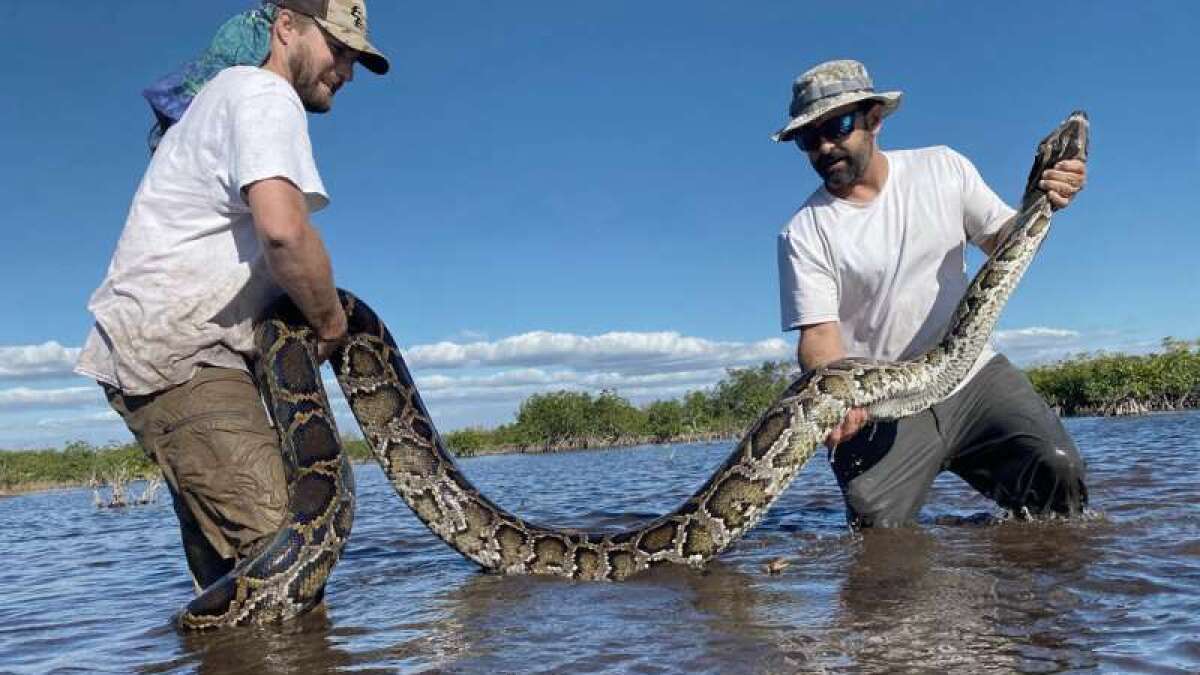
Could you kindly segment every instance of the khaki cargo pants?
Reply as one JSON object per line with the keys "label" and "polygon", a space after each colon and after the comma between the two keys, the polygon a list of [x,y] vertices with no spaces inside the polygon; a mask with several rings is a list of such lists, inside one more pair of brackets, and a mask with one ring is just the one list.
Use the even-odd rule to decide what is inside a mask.
{"label": "khaki cargo pants", "polygon": [[102,385],[110,404],[122,417],[149,457],[161,468],[171,493],[190,570],[198,588],[204,588],[230,570],[237,561],[255,553],[283,523],[287,505],[287,485],[276,433],[270,425],[255,382],[247,371],[203,366],[192,380],[167,390],[146,396],[126,396],[113,387]]}

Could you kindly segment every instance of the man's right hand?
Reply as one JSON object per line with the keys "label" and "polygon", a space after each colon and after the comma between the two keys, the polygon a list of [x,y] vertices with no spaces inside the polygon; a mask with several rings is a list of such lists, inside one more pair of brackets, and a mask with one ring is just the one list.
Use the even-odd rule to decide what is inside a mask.
{"label": "man's right hand", "polygon": [[317,331],[317,351],[318,363],[324,363],[345,343],[348,337],[348,323],[344,310],[339,306],[334,316],[328,324]]}
{"label": "man's right hand", "polygon": [[[832,321],[801,326],[801,335],[797,347],[797,358],[802,369],[807,371],[816,369],[846,357],[842,342],[840,326],[838,322]],[[851,408],[841,422],[825,439],[826,445],[831,449],[853,437],[865,425],[869,416],[864,408]]]}
{"label": "man's right hand", "polygon": [[827,437],[825,441],[826,446],[832,450],[858,433],[868,420],[869,416],[865,408],[851,408],[841,422]]}

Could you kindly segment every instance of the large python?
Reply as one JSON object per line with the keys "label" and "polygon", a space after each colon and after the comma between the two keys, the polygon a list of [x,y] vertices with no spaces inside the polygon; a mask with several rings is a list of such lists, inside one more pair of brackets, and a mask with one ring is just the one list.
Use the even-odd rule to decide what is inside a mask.
{"label": "large python", "polygon": [[[941,343],[910,362],[878,362],[850,357],[804,374],[755,422],[726,460],[690,498],[673,511],[631,530],[603,533],[551,528],[527,522],[486,499],[460,472],[442,442],[390,333],[371,309],[349,293],[340,292],[350,323],[350,340],[331,361],[346,398],[389,481],[424,524],[458,552],[488,570],[506,574],[541,574],[589,580],[619,580],[658,564],[701,565],[724,550],[756,524],[851,407],[864,407],[874,419],[892,419],[923,410],[950,393],[964,378],[989,337],[1000,312],[1049,230],[1052,208],[1037,184],[1043,170],[1066,158],[1087,159],[1088,123],[1085,113],[1075,112],[1039,144],[1018,214],[1006,227],[1006,237],[972,280]],[[258,329],[260,384],[281,435],[284,456],[290,470],[290,517],[270,544],[199,595],[178,618],[181,626],[192,629],[281,620],[306,611],[321,600],[325,581],[349,536],[354,506],[353,481],[319,377],[313,336],[295,307],[285,299],[277,303]]]}

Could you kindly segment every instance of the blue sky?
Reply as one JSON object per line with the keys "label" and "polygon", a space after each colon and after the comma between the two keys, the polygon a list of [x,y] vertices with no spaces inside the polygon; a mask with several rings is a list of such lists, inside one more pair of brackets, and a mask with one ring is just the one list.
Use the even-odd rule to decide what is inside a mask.
{"label": "blue sky", "polygon": [[[856,57],[866,63],[879,88],[905,91],[902,109],[886,121],[881,141],[885,149],[947,144],[969,156],[1001,197],[1016,201],[1037,140],[1075,107],[1088,110],[1094,127],[1089,186],[1074,206],[1056,218],[1056,229],[1001,319],[999,345],[1019,362],[1043,361],[1083,350],[1146,350],[1164,336],[1199,337],[1196,198],[1200,175],[1194,40],[1200,25],[1200,5],[1191,2],[833,3],[758,2],[371,2],[372,40],[391,57],[393,72],[381,78],[360,69],[329,115],[310,118],[315,153],[333,204],[316,218],[332,254],[337,281],[374,305],[406,348],[440,427],[507,422],[521,397],[546,389],[611,387],[640,402],[710,385],[726,368],[791,355],[795,335],[779,333],[774,235],[818,182],[802,154],[767,138],[784,120],[792,77],[821,60]],[[221,21],[248,5],[241,1],[80,3],[63,0],[6,0],[0,7],[0,24],[12,27],[0,45],[5,74],[0,266],[0,448],[56,446],[69,439],[126,441],[129,437],[90,383],[68,373],[91,320],[83,305],[103,274],[147,158],[144,140],[151,116],[139,90],[200,51]]]}

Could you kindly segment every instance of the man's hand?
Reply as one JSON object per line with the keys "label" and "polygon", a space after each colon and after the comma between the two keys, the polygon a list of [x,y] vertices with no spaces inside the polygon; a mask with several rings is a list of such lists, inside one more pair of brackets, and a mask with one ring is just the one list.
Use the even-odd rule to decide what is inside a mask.
{"label": "man's hand", "polygon": [[[833,321],[801,326],[801,333],[797,348],[798,362],[803,370],[813,370],[846,357],[842,342],[839,322]],[[827,437],[824,442],[831,449],[854,436],[868,420],[868,414],[864,408],[852,408],[837,427]]]}
{"label": "man's hand", "polygon": [[869,418],[867,411],[863,408],[852,408],[839,425],[827,437],[825,441],[826,446],[832,450],[842,443],[853,437],[865,425]]}
{"label": "man's hand", "polygon": [[348,337],[348,327],[347,320],[344,310],[339,306],[334,318],[330,324],[317,331],[317,355],[319,364],[326,362],[335,352],[343,346]]}
{"label": "man's hand", "polygon": [[1038,187],[1045,190],[1052,207],[1057,210],[1066,207],[1076,195],[1084,188],[1086,181],[1086,165],[1083,161],[1072,159],[1058,162],[1054,167],[1043,172]]}

